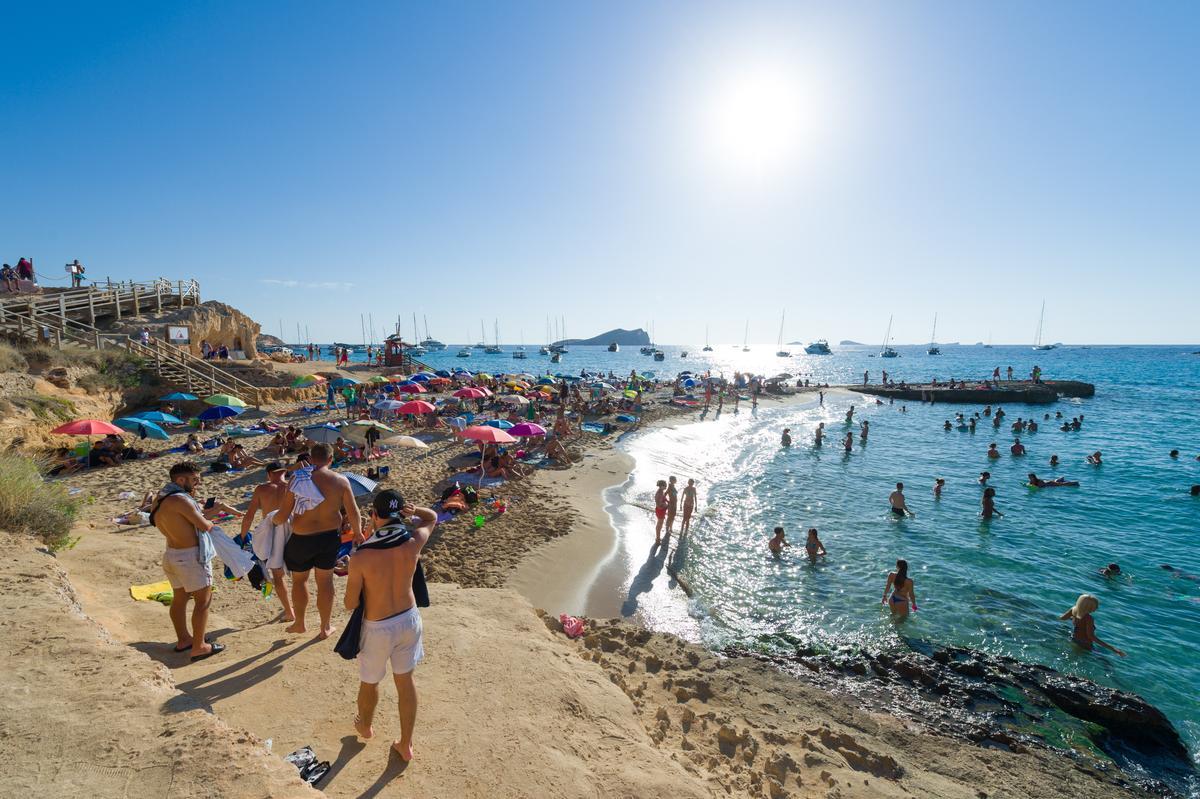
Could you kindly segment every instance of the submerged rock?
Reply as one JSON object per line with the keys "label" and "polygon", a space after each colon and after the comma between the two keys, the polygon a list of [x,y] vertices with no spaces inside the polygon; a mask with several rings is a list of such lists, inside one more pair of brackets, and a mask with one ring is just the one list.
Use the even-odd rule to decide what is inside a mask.
{"label": "submerged rock", "polygon": [[1020,751],[1035,745],[1068,751],[1079,757],[1104,758],[1118,765],[1138,786],[1160,795],[1187,795],[1198,785],[1195,766],[1177,731],[1163,713],[1138,696],[1038,665],[958,647],[934,647],[925,642],[909,641],[909,649],[879,653],[823,654],[794,641],[794,651],[760,651],[742,647],[727,648],[724,654],[768,661],[798,677],[854,699],[867,709],[883,709],[934,730],[985,746]]}

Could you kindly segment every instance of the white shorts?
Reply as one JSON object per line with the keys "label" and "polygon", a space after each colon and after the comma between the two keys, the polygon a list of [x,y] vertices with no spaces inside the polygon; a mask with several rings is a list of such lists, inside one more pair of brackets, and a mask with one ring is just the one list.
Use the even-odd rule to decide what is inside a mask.
{"label": "white shorts", "polygon": [[198,559],[198,547],[182,549],[166,548],[162,562],[162,568],[173,590],[182,590],[189,593],[213,586],[211,563],[200,563]]}
{"label": "white shorts", "polygon": [[377,621],[363,620],[358,659],[361,682],[377,685],[386,675],[386,665],[390,659],[393,674],[404,674],[412,671],[423,658],[423,639],[421,618],[416,606],[388,619]]}

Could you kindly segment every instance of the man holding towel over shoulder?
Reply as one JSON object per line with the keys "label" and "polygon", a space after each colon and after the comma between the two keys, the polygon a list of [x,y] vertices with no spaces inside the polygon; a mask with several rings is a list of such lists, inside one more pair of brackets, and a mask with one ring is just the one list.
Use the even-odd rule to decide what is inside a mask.
{"label": "man holding towel over shoulder", "polygon": [[[346,609],[353,611],[363,603],[363,619],[358,660],[361,681],[357,701],[358,713],[354,725],[359,736],[367,740],[374,735],[372,723],[378,700],[378,683],[384,678],[389,659],[398,695],[401,738],[393,742],[393,747],[405,762],[413,759],[412,739],[417,707],[417,698],[412,672],[423,656],[422,626],[418,606],[429,605],[418,557],[437,523],[436,511],[407,504],[397,490],[383,490],[375,497],[371,517],[370,534],[350,559],[345,598]],[[409,527],[404,523],[415,518],[415,526]]]}
{"label": "man holding towel over shoulder", "polygon": [[290,623],[295,621],[288,589],[285,583],[284,552],[290,528],[287,518],[278,519],[273,513],[279,508],[288,489],[285,479],[287,473],[285,467],[278,461],[273,461],[265,465],[267,482],[256,487],[242,520],[241,532],[243,539],[250,530],[257,513],[261,511],[263,519],[254,530],[253,543],[255,555],[260,558],[268,570],[283,610],[281,620]]}

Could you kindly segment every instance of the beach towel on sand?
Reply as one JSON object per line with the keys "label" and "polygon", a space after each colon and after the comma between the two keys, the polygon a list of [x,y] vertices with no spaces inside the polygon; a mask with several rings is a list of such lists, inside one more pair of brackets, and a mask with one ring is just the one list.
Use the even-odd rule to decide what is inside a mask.
{"label": "beach towel on sand", "polygon": [[165,580],[159,582],[142,585],[130,586],[129,592],[132,598],[138,601],[158,601],[154,595],[173,592],[169,581]]}

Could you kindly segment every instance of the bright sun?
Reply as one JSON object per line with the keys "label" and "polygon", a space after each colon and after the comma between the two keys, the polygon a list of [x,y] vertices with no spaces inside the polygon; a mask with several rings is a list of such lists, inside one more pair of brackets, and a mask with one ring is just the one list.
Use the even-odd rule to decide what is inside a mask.
{"label": "bright sun", "polygon": [[703,127],[708,158],[735,177],[764,178],[792,167],[799,157],[812,149],[811,139],[817,125],[818,104],[812,90],[793,67],[782,63],[748,64],[724,76],[717,84],[706,105]]}

